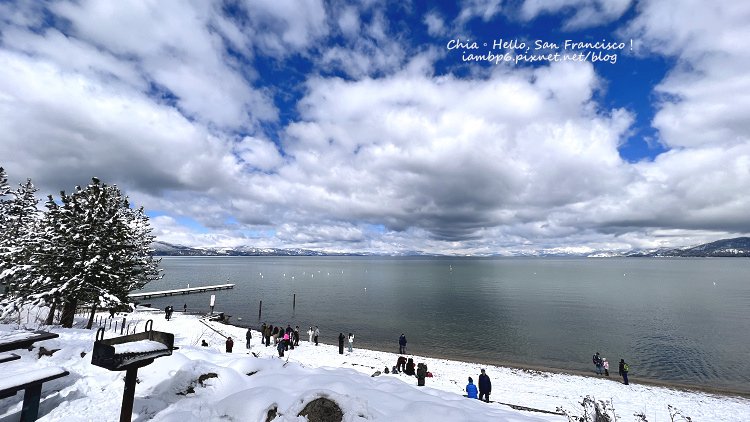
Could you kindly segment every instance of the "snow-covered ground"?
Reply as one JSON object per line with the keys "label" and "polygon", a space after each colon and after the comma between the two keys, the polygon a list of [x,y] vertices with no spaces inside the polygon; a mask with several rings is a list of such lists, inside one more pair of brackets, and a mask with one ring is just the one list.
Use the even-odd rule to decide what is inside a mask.
{"label": "snow-covered ground", "polygon": [[[750,421],[750,399],[731,397],[638,384],[636,376],[628,387],[620,383],[617,375],[607,379],[489,366],[413,356],[416,363],[424,362],[434,377],[427,379],[425,387],[418,387],[416,378],[405,375],[382,374],[372,377],[375,372],[394,366],[398,355],[355,348],[353,352],[339,355],[337,346],[309,344],[304,334],[299,347],[287,352],[282,361],[274,348],[261,345],[259,333],[254,332],[250,350],[245,347],[245,329],[202,320],[197,316],[175,312],[171,321],[166,321],[161,312],[140,311],[127,316],[130,322],[154,318],[154,330],[174,333],[177,349],[172,356],[158,358],[153,364],[139,369],[133,415],[133,421],[265,421],[269,409],[277,408],[276,421],[301,421],[307,419],[297,416],[307,403],[320,396],[332,399],[342,408],[345,421],[567,421],[567,417],[545,413],[514,410],[508,404],[554,412],[559,407],[579,416],[583,410],[580,403],[586,395],[611,402],[620,421],[637,420],[634,414],[643,413],[648,421],[670,421],[669,404],[694,421]],[[40,413],[41,421],[118,421],[122,398],[125,372],[112,372],[92,365],[90,360],[96,330],[53,328],[59,338],[38,343],[33,351],[14,351],[22,359],[0,364],[3,379],[12,379],[15,375],[34,369],[58,366],[70,372],[70,376],[44,383]],[[476,381],[481,368],[485,368],[492,381],[492,404],[463,397],[468,376]],[[0,400],[0,421],[18,421],[23,394]],[[59,350],[51,356],[38,357],[38,346]],[[235,342],[233,353],[226,353],[224,336],[232,336]],[[12,332],[17,326],[0,326],[2,333]],[[209,342],[209,347],[200,347],[202,338]],[[115,337],[110,330],[104,338]]]}

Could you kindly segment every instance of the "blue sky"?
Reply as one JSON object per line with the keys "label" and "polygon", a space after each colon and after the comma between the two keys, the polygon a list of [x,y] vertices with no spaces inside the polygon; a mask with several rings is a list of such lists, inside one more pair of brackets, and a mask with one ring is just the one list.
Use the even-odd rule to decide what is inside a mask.
{"label": "blue sky", "polygon": [[[17,183],[29,176],[44,195],[87,182],[93,175],[121,187],[136,204],[146,207],[159,240],[197,246],[303,247],[318,250],[388,252],[417,251],[456,254],[510,254],[534,251],[577,251],[687,245],[749,233],[750,125],[746,111],[750,105],[750,64],[741,47],[749,32],[750,6],[737,1],[469,0],[456,2],[190,1],[95,2],[44,1],[0,3],[0,163]],[[563,45],[565,41],[623,43],[623,49],[532,50],[536,41]],[[551,54],[588,54],[587,59],[514,63],[518,54]],[[465,55],[507,54],[509,62],[463,61]],[[528,50],[486,48],[499,40],[533,47]],[[448,49],[459,41],[479,48]],[[604,63],[591,57],[617,54]]]}

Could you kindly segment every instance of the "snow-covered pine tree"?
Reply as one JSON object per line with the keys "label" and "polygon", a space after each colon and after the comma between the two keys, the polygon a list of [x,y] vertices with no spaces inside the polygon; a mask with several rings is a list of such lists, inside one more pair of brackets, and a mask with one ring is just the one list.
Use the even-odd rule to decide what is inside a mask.
{"label": "snow-covered pine tree", "polygon": [[15,191],[11,192],[12,199],[3,205],[5,218],[3,230],[0,236],[0,281],[4,283],[6,287],[2,302],[5,305],[9,298],[22,297],[30,293],[31,284],[35,278],[38,267],[34,261],[39,243],[38,231],[41,214],[37,207],[38,201],[35,195],[37,190],[29,178]]}
{"label": "snow-covered pine tree", "polygon": [[[0,251],[2,251],[4,234],[7,232],[7,205],[10,200],[9,195],[11,188],[8,182],[8,177],[3,167],[0,167]],[[0,273],[3,273],[4,267],[1,259],[0,262]],[[0,292],[0,294],[4,293],[4,287]]]}
{"label": "snow-covered pine tree", "polygon": [[88,327],[92,326],[94,313],[98,307],[113,307],[127,302],[127,296],[130,291],[141,287],[150,281],[160,278],[158,266],[159,260],[154,259],[149,245],[153,239],[148,224],[148,220],[142,210],[133,210],[118,188],[101,183],[99,179],[94,178],[89,186],[84,189],[77,187],[74,193],[62,201],[62,205],[56,214],[59,220],[52,225],[56,248],[67,250],[67,257],[58,264],[66,270],[57,281],[58,285],[47,291],[63,298],[63,316],[61,322],[62,326],[71,326],[75,308],[80,301],[91,303],[92,307]]}
{"label": "snow-covered pine tree", "polygon": [[142,209],[132,209],[117,187],[104,184],[94,177],[91,184],[85,188],[77,187],[71,195],[61,191],[59,204],[50,195],[46,204],[47,211],[39,232],[40,243],[35,250],[34,263],[38,269],[36,276],[30,284],[32,290],[22,297],[16,296],[14,304],[30,303],[36,305],[49,305],[53,308],[62,306],[61,325],[71,328],[76,307],[81,302],[90,303],[92,307],[88,327],[93,324],[93,315],[97,308],[117,306],[127,302],[127,296],[130,291],[141,287],[150,281],[160,279],[159,260],[153,258],[150,245],[154,237],[150,235],[148,219]]}

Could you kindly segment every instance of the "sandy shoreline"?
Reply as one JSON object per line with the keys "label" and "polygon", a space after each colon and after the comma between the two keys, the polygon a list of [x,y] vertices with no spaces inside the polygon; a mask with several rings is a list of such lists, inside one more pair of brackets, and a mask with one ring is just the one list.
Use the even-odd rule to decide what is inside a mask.
{"label": "sandy shoreline", "polygon": [[[468,364],[485,365],[528,371],[579,376],[621,383],[622,379],[617,373],[617,368],[610,369],[610,377],[596,375],[593,370],[589,371],[579,371],[568,369],[556,368],[490,359],[481,359],[467,360],[457,359],[453,356],[438,353],[418,354],[408,353],[404,356],[412,356],[443,360]],[[745,392],[728,388],[697,385],[643,378],[631,375],[629,379],[631,384],[639,384],[685,391],[698,392],[720,396],[750,398],[750,392]],[[370,351],[391,353],[397,355],[394,351],[375,347],[364,347],[358,344],[357,348]],[[257,325],[231,322],[226,325],[247,329],[251,328],[257,332]],[[320,344],[335,347],[338,345],[319,340]],[[300,342],[305,341],[306,335],[301,334]]]}

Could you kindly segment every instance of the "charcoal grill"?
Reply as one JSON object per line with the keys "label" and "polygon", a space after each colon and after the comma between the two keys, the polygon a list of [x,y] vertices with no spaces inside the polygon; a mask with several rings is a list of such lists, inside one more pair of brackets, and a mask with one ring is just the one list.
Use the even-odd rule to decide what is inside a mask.
{"label": "charcoal grill", "polygon": [[157,358],[171,355],[174,348],[174,334],[165,332],[153,331],[153,319],[146,322],[144,332],[104,340],[104,328],[100,328],[97,332],[92,355],[92,364],[112,371],[126,371],[124,392],[120,418],[120,422],[130,422],[131,419],[138,368],[149,365]]}

